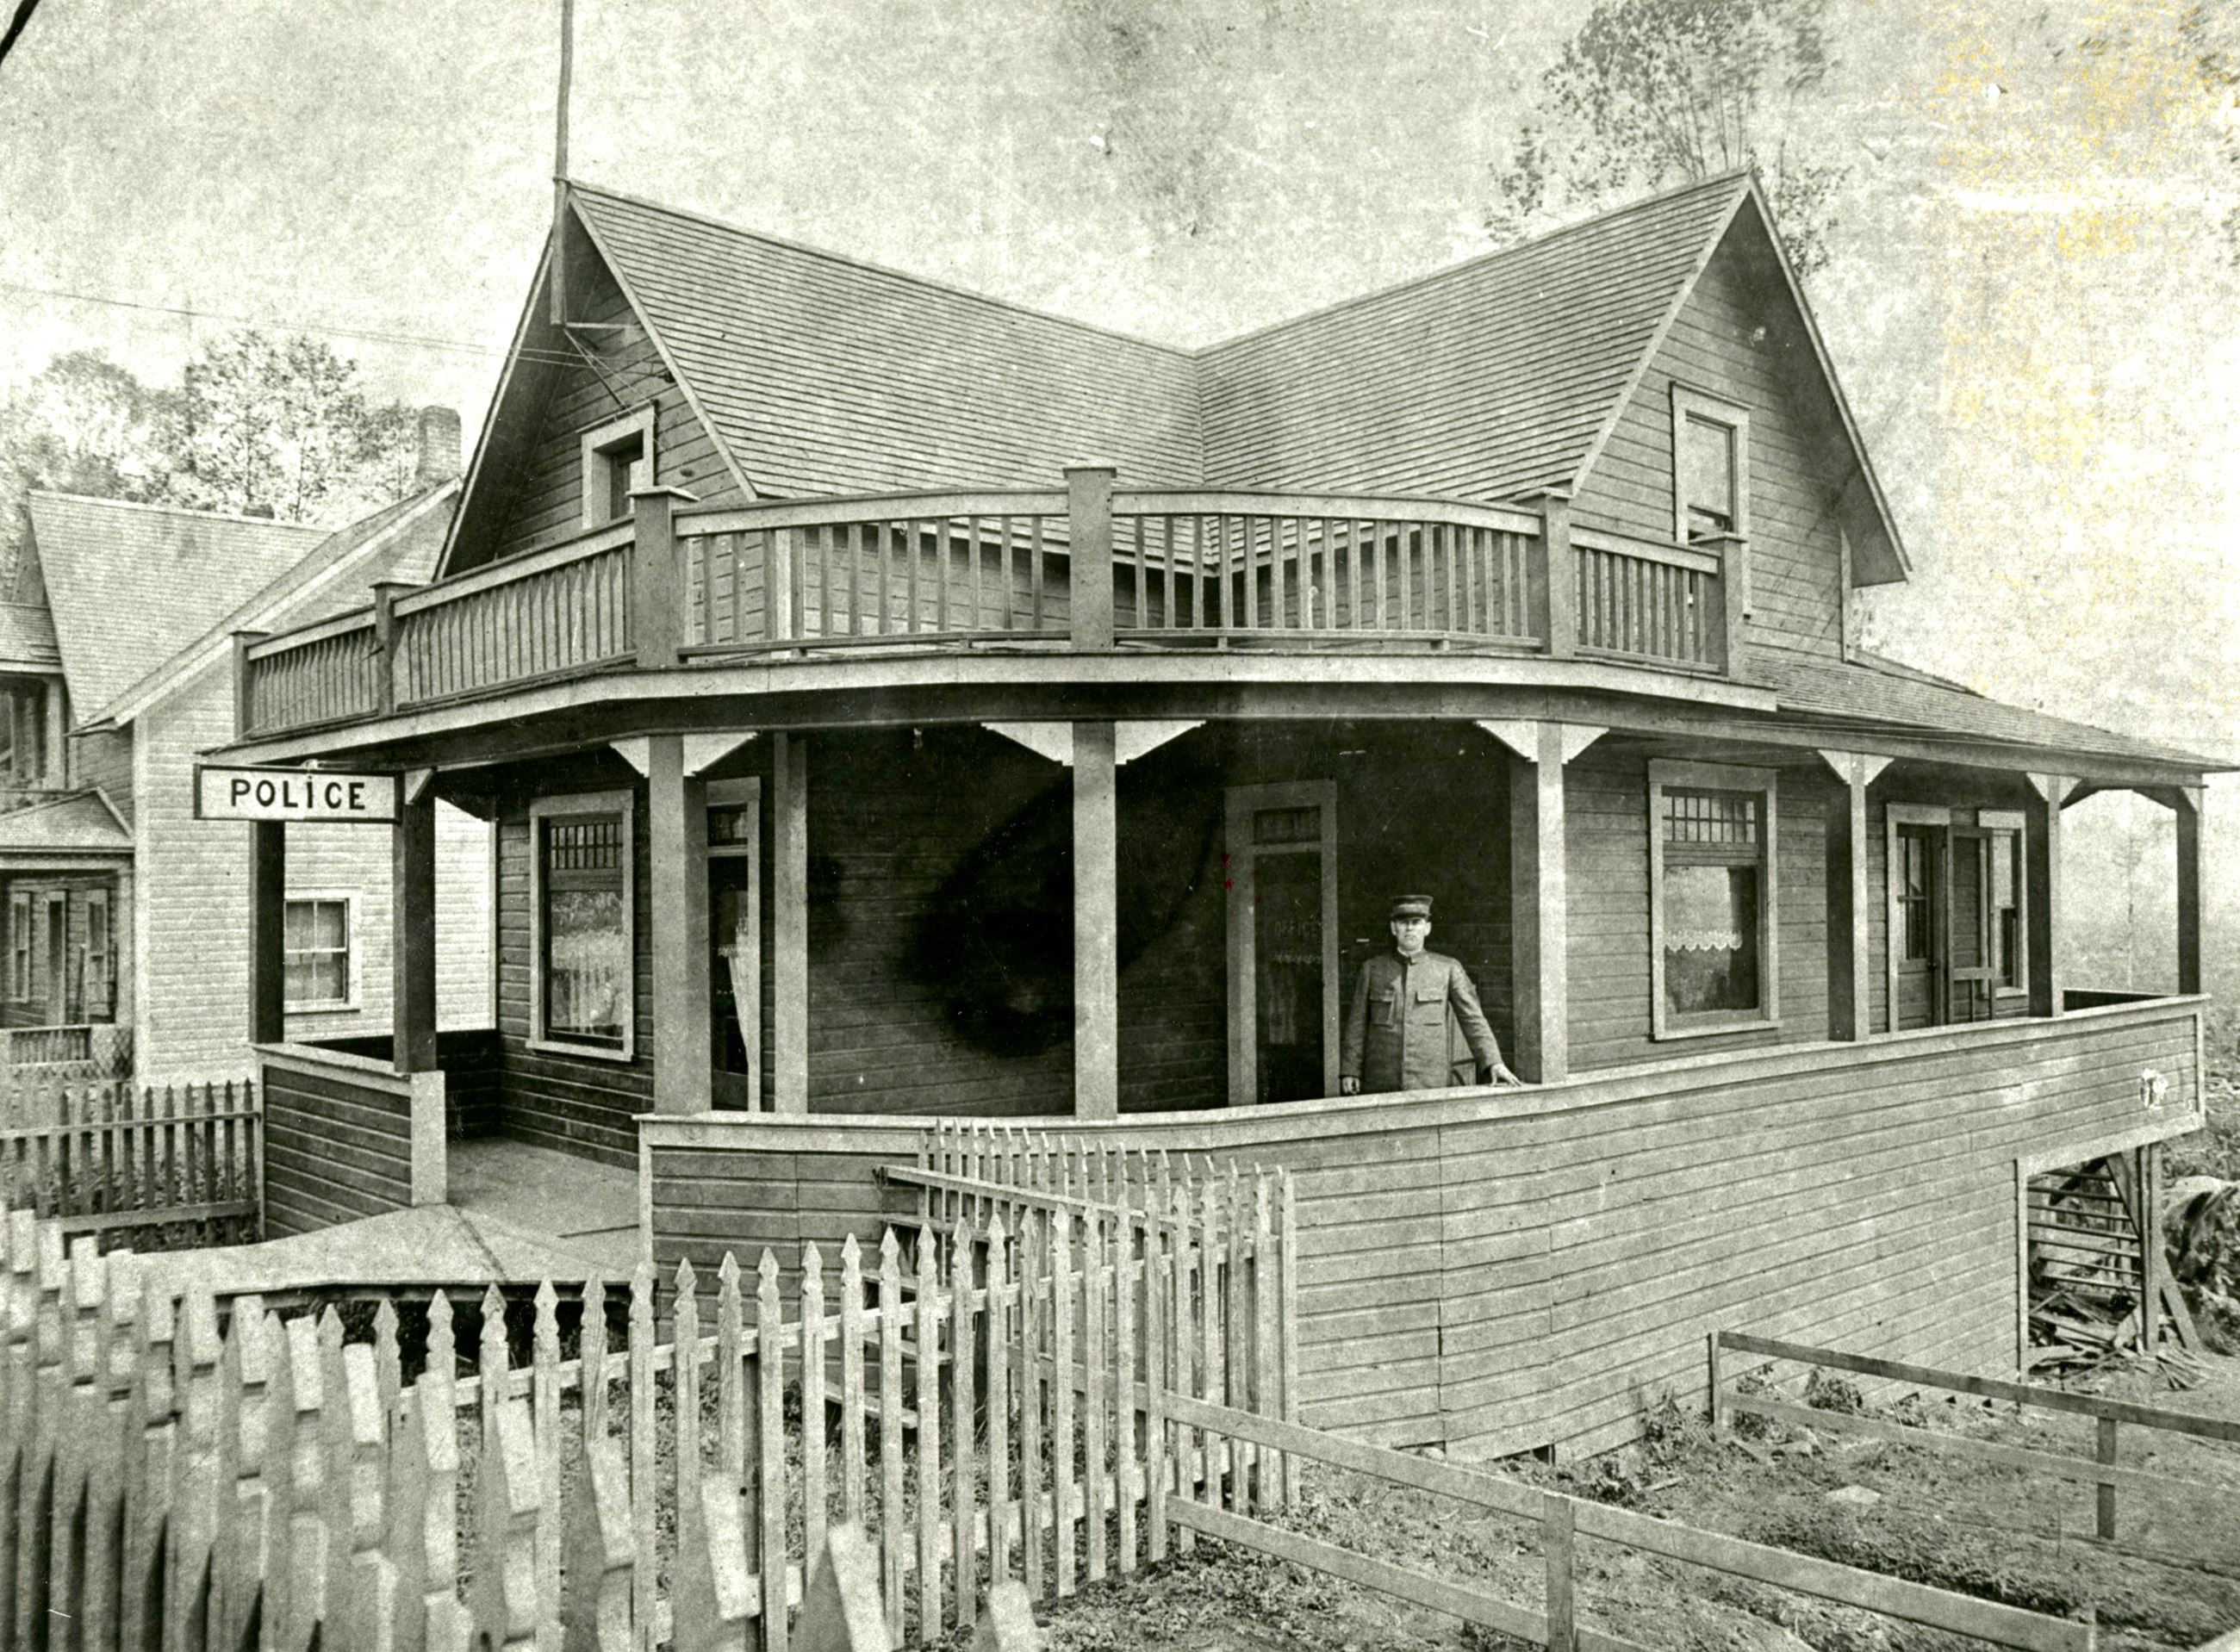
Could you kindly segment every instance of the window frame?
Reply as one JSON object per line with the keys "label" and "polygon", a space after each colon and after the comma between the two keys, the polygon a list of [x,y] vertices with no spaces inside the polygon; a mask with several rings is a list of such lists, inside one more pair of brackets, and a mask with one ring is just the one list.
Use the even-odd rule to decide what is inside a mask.
{"label": "window frame", "polygon": [[360,896],[354,889],[290,889],[284,896],[283,916],[283,941],[282,963],[283,996],[286,989],[288,950],[284,939],[287,907],[319,903],[340,903],[344,909],[345,997],[340,1000],[301,1001],[283,998],[283,1014],[312,1016],[359,1012],[363,1008],[361,987],[362,951],[359,926]]}
{"label": "window frame", "polygon": [[[635,793],[627,789],[549,796],[533,800],[529,808],[530,928],[530,1022],[526,1043],[533,1049],[587,1059],[627,1063],[636,1060],[637,890],[636,881]],[[621,1012],[622,1035],[620,1046],[550,1036],[546,1026],[547,943],[545,909],[544,822],[556,817],[610,815],[619,816],[621,833],[622,909],[627,969],[623,971]]]}
{"label": "window frame", "polygon": [[10,931],[10,1000],[15,1003],[28,1003],[33,996],[33,962],[36,941],[33,930],[31,890],[17,887],[10,890],[9,912]]}
{"label": "window frame", "polygon": [[[1747,540],[1750,530],[1750,413],[1746,407],[1675,381],[1670,386],[1674,542],[1681,547],[1716,543],[1730,539]],[[1727,530],[1698,536],[1690,534],[1689,520],[1690,507],[1683,456],[1683,433],[1690,417],[1729,429],[1733,435],[1732,470],[1733,522]]]}
{"label": "window frame", "polygon": [[628,518],[627,513],[618,516],[608,511],[608,496],[615,460],[612,450],[634,438],[641,443],[641,456],[636,463],[644,465],[645,485],[650,486],[657,474],[656,405],[650,402],[629,413],[585,431],[580,438],[581,518],[583,529],[590,531]]}
{"label": "window frame", "polygon": [[1995,972],[1992,982],[1994,999],[2026,999],[2029,990],[2030,904],[2028,896],[2027,815],[2021,809],[1978,809],[1975,814],[1975,827],[1987,840],[1982,920],[1985,927],[1985,956],[1996,956],[1998,907],[1993,902],[1990,863],[1994,853],[1988,843],[1994,835],[2005,834],[2012,836],[2014,903],[2017,916],[2014,956],[2017,981],[2008,985]]}
{"label": "window frame", "polygon": [[[92,1006],[94,988],[97,978],[109,1014],[113,1017],[115,1004],[115,913],[109,889],[97,887],[86,890],[84,904],[85,943],[83,954],[85,963],[84,1015],[89,1023],[93,1019]],[[97,949],[94,943],[95,915],[99,914],[102,945]]]}
{"label": "window frame", "polygon": [[[1650,1037],[1658,1042],[1775,1029],[1781,1025],[1780,1011],[1777,769],[1664,760],[1649,763],[1648,808],[1650,979]],[[1760,804],[1758,936],[1761,1001],[1754,1009],[1675,1014],[1667,1003],[1664,956],[1664,799],[1668,789],[1755,793]]]}

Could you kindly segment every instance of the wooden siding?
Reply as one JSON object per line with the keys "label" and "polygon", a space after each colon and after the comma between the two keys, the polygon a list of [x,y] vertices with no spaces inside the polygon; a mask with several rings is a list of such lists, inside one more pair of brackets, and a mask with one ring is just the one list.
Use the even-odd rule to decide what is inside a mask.
{"label": "wooden siding", "polygon": [[[600,354],[603,377],[579,361],[529,376],[543,382],[533,436],[523,443],[510,475],[485,477],[484,492],[503,496],[477,508],[471,545],[463,529],[455,570],[559,543],[584,530],[581,442],[584,433],[652,402],[657,409],[654,443],[656,482],[687,489],[705,503],[737,503],[742,497],[715,447],[651,341],[639,327],[630,342]],[[605,324],[636,321],[622,293],[600,266],[590,265],[596,278],[570,290],[570,311],[577,319]],[[549,348],[567,350],[556,338]]]}
{"label": "wooden siding", "polygon": [[133,785],[132,736],[128,729],[110,729],[71,738],[73,784],[99,789],[117,810],[129,830],[134,820],[135,798]]}
{"label": "wooden siding", "polygon": [[1827,1037],[1826,834],[1828,809],[1841,803],[1841,793],[1823,767],[1781,769],[1777,796],[1779,1026],[1770,1029],[1655,1042],[1650,1034],[1648,754],[1636,748],[1597,744],[1568,767],[1566,791],[1570,902],[1570,1024],[1572,1063],[1580,1070],[1639,1062],[1658,1053],[1705,1054],[1766,1044],[1819,1041]]}
{"label": "wooden siding", "polygon": [[[1637,1437],[1644,1409],[1663,1392],[1690,1405],[1704,1392],[1703,1334],[1723,1325],[1989,1373],[2011,1373],[2016,1357],[2015,1161],[2053,1144],[2110,1142],[2190,1129],[2199,1083],[2194,1059],[2197,999],[2094,1010],[2056,1023],[1989,1025],[1594,1076],[1550,1089],[1290,1106],[1055,1129],[1068,1140],[1107,1140],[1290,1168],[1298,1174],[1303,1263],[1300,1309],[1303,1421],[1382,1440],[1486,1455],[1547,1446],[1588,1453]],[[656,1259],[663,1269],[772,1245],[790,1269],[808,1240],[830,1248],[851,1231],[868,1242],[906,1206],[883,1202],[872,1170],[909,1158],[917,1139],[905,1126],[740,1119],[717,1125],[654,1125],[650,1141]],[[2150,1064],[2171,1078],[2170,1101],[2159,1115],[2141,1112],[2137,1073]]]}
{"label": "wooden siding", "polygon": [[341,1071],[312,1074],[268,1062],[264,1069],[264,1197],[268,1236],[283,1236],[410,1207],[411,1175],[410,1101],[397,1080],[357,1080]]}
{"label": "wooden siding", "polygon": [[1750,629],[1788,646],[1835,658],[1842,649],[1840,556],[1833,503],[1857,467],[1847,444],[1830,423],[1832,410],[1809,338],[1770,265],[1770,255],[1750,215],[1744,214],[1730,231],[1679,312],[1579,491],[1573,511],[1576,523],[1671,543],[1676,523],[1671,389],[1676,383],[1739,405],[1749,411],[1748,524],[1753,608]]}

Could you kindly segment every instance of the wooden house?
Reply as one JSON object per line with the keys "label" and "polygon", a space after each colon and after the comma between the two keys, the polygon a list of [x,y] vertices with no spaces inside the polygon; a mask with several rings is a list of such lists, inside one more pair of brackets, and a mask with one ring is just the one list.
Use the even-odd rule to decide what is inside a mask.
{"label": "wooden house", "polygon": [[[500,1051],[452,1075],[421,1009],[379,1073],[273,1042],[270,1099],[309,1130],[343,1115],[386,1196],[429,1196],[446,1083],[470,1086],[475,1125],[640,1169],[646,1241],[662,1264],[877,1231],[879,1165],[910,1159],[929,1120],[1025,1119],[1059,1139],[1290,1167],[1303,1209],[1302,1409],[1308,1421],[1474,1453],[1621,1440],[1652,1391],[1701,1389],[1704,1331],[1744,1326],[1993,1370],[2017,1363],[2030,1173],[2145,1148],[2200,1122],[2199,797],[2206,760],[1995,702],[1853,646],[1853,592],[1907,577],[1902,539],[1755,180],[1721,177],[1228,343],[1187,351],[1059,319],[579,184],[569,188],[435,581],[240,649],[238,761],[399,771],[402,932],[423,922],[428,809],[443,798],[497,823]],[[2105,788],[2139,789],[2178,811],[2181,993],[2129,1000],[2068,980],[2060,946],[2063,806]],[[1523,1086],[1340,1096],[1337,1029],[1400,890],[1435,897],[1434,945],[1466,965]],[[284,876],[286,828],[257,829],[267,907]],[[403,949],[397,1001],[425,1007],[427,956]],[[255,1014],[280,1037],[269,949]]]}
{"label": "wooden house", "polygon": [[[457,419],[448,409],[424,414],[420,485],[404,499],[343,529],[36,491],[30,498],[30,539],[7,607],[31,673],[16,679],[11,759],[25,785],[0,819],[0,1001],[13,1073],[50,1078],[123,1076],[157,1082],[245,1076],[250,1057],[242,1004],[248,964],[246,844],[243,829],[195,823],[190,781],[200,752],[229,738],[233,727],[232,632],[243,628],[303,624],[346,603],[371,579],[424,579],[434,565],[460,491]],[[288,1023],[294,1036],[332,1040],[389,1035],[389,852],[362,833],[305,829],[283,909]],[[489,1025],[488,831],[470,816],[448,811],[443,835],[447,883],[459,893],[442,970],[449,1019]]]}

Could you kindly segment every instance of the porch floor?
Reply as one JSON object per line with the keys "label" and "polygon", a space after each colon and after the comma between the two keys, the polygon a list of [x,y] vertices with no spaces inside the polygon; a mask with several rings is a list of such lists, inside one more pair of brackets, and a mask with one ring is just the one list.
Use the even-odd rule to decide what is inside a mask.
{"label": "porch floor", "polygon": [[596,1272],[612,1282],[626,1280],[639,1258],[636,1174],[510,1140],[452,1141],[449,1149],[450,1202],[387,1214],[261,1243],[149,1255],[147,1276],[171,1293],[203,1284],[220,1298],[252,1291],[273,1298],[318,1291],[359,1291],[402,1288],[527,1287],[549,1280],[570,1288]]}

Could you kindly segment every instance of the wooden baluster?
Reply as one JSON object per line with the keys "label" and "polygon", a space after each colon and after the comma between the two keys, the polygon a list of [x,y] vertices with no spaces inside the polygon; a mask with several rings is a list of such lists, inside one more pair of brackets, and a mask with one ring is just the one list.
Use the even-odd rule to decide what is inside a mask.
{"label": "wooden baluster", "polygon": [[1043,1333],[1050,1318],[1044,1289],[1048,1233],[1047,1215],[1023,1206],[1017,1247],[1020,1270],[1017,1377],[1023,1503],[1022,1534],[1023,1575],[1030,1595],[1037,1600],[1045,1597],[1044,1534],[1048,1515],[1048,1499],[1044,1489],[1043,1409],[1044,1388]]}
{"label": "wooden baluster", "polygon": [[916,1404],[917,1425],[916,1462],[917,1509],[919,1635],[927,1641],[938,1637],[942,1622],[942,1582],[943,1558],[939,1542],[940,1432],[938,1373],[941,1320],[937,1264],[939,1240],[936,1233],[921,1229],[917,1240],[916,1298]]}
{"label": "wooden baluster", "polygon": [[818,530],[816,539],[818,575],[818,614],[817,635],[830,637],[835,634],[832,615],[832,563],[841,543],[843,530],[839,524],[831,524]]}
{"label": "wooden baluster", "polygon": [[805,1556],[810,1564],[823,1549],[829,1522],[829,1495],[826,1454],[826,1355],[827,1336],[822,1261],[819,1249],[812,1242],[804,1249],[801,1294],[801,1319],[803,1487]]}
{"label": "wooden baluster", "polygon": [[883,522],[871,525],[877,550],[877,572],[878,623],[877,634],[883,636],[889,635],[891,628],[890,616],[891,590],[890,566],[890,539],[893,524]]}
{"label": "wooden baluster", "polygon": [[970,1629],[975,1622],[977,1586],[974,1527],[977,1499],[975,1454],[974,1309],[974,1269],[975,1226],[968,1215],[951,1239],[950,1280],[950,1309],[948,1349],[950,1369],[951,1432],[950,1515],[954,1553],[955,1622],[959,1630]]}
{"label": "wooden baluster", "polygon": [[1108,1513],[1106,1467],[1107,1425],[1105,1305],[1106,1252],[1103,1211],[1094,1208],[1083,1216],[1082,1289],[1083,1316],[1082,1356],[1083,1368],[1083,1475],[1085,1495],[1086,1575],[1089,1582],[1102,1582],[1106,1573],[1105,1522]]}
{"label": "wooden baluster", "polygon": [[920,630],[919,566],[923,553],[919,538],[920,524],[914,520],[905,520],[899,526],[908,556],[906,574],[906,597],[908,608],[907,633],[915,636]]}
{"label": "wooden baluster", "polygon": [[936,629],[937,633],[945,636],[950,632],[950,596],[951,550],[950,537],[951,517],[934,518],[929,524],[933,533],[936,558]]}
{"label": "wooden baluster", "polygon": [[843,1242],[840,1316],[842,1381],[842,1511],[843,1522],[860,1529],[865,1524],[866,1402],[863,1350],[863,1287],[859,1242],[851,1231]]}
{"label": "wooden baluster", "polygon": [[966,630],[976,634],[986,628],[986,617],[983,602],[982,519],[976,515],[967,517],[967,544],[970,559],[968,586],[970,616]]}
{"label": "wooden baluster", "polygon": [[1117,1566],[1123,1576],[1135,1571],[1137,1559],[1137,1500],[1139,1494],[1137,1381],[1137,1374],[1138,1329],[1134,1287],[1136,1229],[1134,1216],[1124,1209],[1115,1218],[1109,1255],[1113,1278],[1112,1373],[1115,1429],[1112,1456],[1114,1494],[1117,1507]]}
{"label": "wooden baluster", "polygon": [[1010,1233],[1000,1211],[992,1218],[988,1231],[988,1264],[985,1282],[986,1306],[980,1349],[986,1371],[986,1391],[988,1576],[990,1588],[1014,1575],[1010,1556],[1014,1502],[1010,1494],[1009,1356],[1011,1345],[1011,1315],[1006,1249]]}
{"label": "wooden baluster", "polygon": [[[700,1489],[702,1476],[700,1356],[699,1324],[696,1274],[689,1259],[679,1262],[675,1276],[672,1381],[674,1507],[678,1522],[679,1563],[683,1564],[690,1539],[698,1531]],[[680,1615],[687,1609],[681,1595],[677,1605]]]}
{"label": "wooden baluster", "polygon": [[881,1527],[884,1595],[890,1637],[899,1642],[904,1628],[904,1553],[903,1407],[902,1277],[896,1231],[890,1225],[882,1236],[878,1308],[882,1499]]}
{"label": "wooden baluster", "polygon": [[[1050,1215],[1048,1278],[1052,1316],[1052,1367],[1053,1417],[1050,1446],[1055,1525],[1057,1593],[1062,1597],[1074,1594],[1076,1575],[1075,1535],[1077,1514],[1073,1369],[1075,1317],[1075,1275],[1072,1266],[1072,1212],[1063,1206]],[[1071,1197],[1072,1168],[1070,1156],[1067,1164],[1067,1197]]]}
{"label": "wooden baluster", "polygon": [[1030,550],[1031,629],[1038,633],[1045,629],[1045,585],[1044,517],[1037,513],[1030,518]]}
{"label": "wooden baluster", "polygon": [[[655,1428],[655,1275],[650,1262],[642,1261],[634,1269],[630,1283],[628,1361],[629,1409],[628,1437],[633,1542],[637,1555],[650,1557],[656,1554],[657,1475]],[[648,1627],[654,1622],[656,1569],[650,1562],[635,1569],[633,1575],[633,1615],[638,1624]]]}
{"label": "wooden baluster", "polygon": [[786,1527],[785,1445],[783,1406],[784,1379],[783,1319],[777,1281],[778,1267],[774,1255],[765,1248],[759,1262],[757,1307],[757,1344],[759,1387],[757,1425],[760,1488],[761,1527],[758,1543],[750,1534],[746,1540],[750,1549],[757,1549],[764,1591],[762,1607],[763,1652],[785,1652],[789,1644]]}
{"label": "wooden baluster", "polygon": [[1171,1382],[1170,1351],[1174,1324],[1170,1309],[1170,1284],[1166,1251],[1164,1202],[1147,1193],[1143,1271],[1144,1283],[1142,1375],[1146,1391],[1143,1420],[1143,1469],[1149,1561],[1156,1566],[1166,1559],[1169,1537],[1166,1499],[1167,1445],[1163,1397]]}

